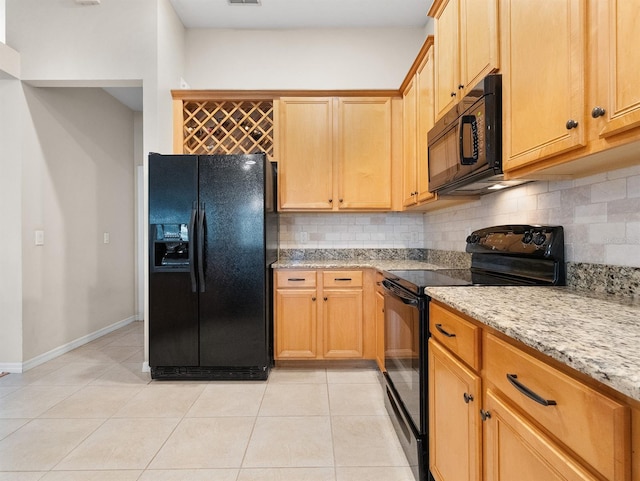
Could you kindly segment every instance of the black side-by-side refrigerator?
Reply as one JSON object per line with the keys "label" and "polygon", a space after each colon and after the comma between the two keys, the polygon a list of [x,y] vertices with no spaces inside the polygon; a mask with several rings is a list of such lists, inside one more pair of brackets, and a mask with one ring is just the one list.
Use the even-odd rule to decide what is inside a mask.
{"label": "black side-by-side refrigerator", "polygon": [[277,217],[275,168],[263,154],[239,155],[163,155],[152,153],[149,157],[149,360],[152,379],[267,379],[273,358],[272,325],[272,279],[269,266],[277,259],[278,221]]}

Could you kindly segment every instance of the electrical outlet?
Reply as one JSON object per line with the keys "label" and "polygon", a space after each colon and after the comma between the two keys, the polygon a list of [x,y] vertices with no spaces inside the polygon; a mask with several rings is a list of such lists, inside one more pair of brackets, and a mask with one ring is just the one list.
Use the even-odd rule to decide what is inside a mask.
{"label": "electrical outlet", "polygon": [[300,243],[304,244],[308,242],[309,240],[309,236],[308,232],[304,231],[302,231],[301,233],[300,231],[299,239]]}

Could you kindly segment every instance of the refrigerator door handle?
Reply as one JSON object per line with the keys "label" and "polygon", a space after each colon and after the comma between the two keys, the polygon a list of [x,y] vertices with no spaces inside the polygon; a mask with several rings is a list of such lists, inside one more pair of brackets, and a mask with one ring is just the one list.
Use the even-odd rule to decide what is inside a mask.
{"label": "refrigerator door handle", "polygon": [[204,254],[205,232],[205,207],[206,205],[203,201],[200,205],[200,210],[198,230],[198,239],[197,243],[198,259],[197,259],[199,279],[198,279],[200,291],[205,293],[206,289],[204,271]]}
{"label": "refrigerator door handle", "polygon": [[197,212],[197,204],[194,200],[189,224],[189,232],[188,232],[190,244],[189,247],[189,266],[192,292],[196,293],[197,289],[196,269],[195,262],[195,248],[196,244],[195,239],[196,239],[195,232]]}

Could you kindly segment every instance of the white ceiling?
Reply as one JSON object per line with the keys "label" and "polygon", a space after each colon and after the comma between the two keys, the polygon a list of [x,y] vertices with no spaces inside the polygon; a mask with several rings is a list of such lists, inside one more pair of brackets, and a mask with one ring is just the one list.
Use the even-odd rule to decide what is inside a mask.
{"label": "white ceiling", "polygon": [[272,29],[385,27],[422,27],[426,25],[427,19],[426,14],[434,0],[260,0],[261,5],[229,5],[228,0],[169,0],[186,28]]}

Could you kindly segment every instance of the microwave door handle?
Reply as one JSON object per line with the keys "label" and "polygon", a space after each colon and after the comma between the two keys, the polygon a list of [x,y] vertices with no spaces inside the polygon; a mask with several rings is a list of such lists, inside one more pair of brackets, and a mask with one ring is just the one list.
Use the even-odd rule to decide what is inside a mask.
{"label": "microwave door handle", "polygon": [[[476,117],[473,115],[461,115],[459,123],[459,159],[461,165],[472,165],[478,162],[478,137]],[[465,156],[465,130],[469,131],[471,136],[469,145],[472,149],[471,156]]]}

